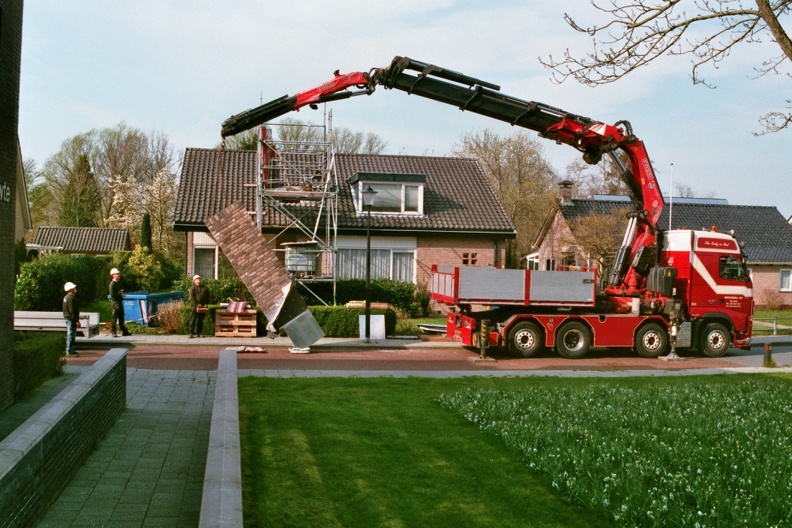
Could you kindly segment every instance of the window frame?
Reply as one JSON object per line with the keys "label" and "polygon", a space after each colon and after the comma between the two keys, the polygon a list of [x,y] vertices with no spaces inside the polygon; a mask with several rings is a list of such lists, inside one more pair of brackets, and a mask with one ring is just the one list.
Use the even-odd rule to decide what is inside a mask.
{"label": "window frame", "polygon": [[[363,206],[362,193],[369,186],[383,196],[389,195],[394,196],[398,195],[398,206],[392,201],[387,208],[383,208],[381,200],[379,206],[376,198],[371,210],[373,215],[423,216],[426,181],[426,176],[418,174],[397,174],[357,173],[349,180],[355,208],[358,215],[366,214],[368,210]],[[413,206],[408,204],[413,200],[417,203]]]}
{"label": "window frame", "polygon": [[[792,292],[792,269],[779,269],[779,292]],[[787,287],[783,287],[785,282],[787,283]],[[786,282],[785,278],[786,276]]]}

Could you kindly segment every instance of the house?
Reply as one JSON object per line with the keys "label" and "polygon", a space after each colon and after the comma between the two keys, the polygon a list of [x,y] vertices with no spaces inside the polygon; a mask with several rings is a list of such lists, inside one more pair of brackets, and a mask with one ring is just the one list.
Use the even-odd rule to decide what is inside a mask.
{"label": "house", "polygon": [[[260,230],[267,236],[276,239],[275,249],[281,250],[307,241],[312,237],[305,231],[318,226],[320,232],[335,231],[327,238],[334,239],[332,257],[320,262],[321,274],[334,274],[336,278],[363,278],[367,236],[367,223],[370,219],[371,278],[388,278],[420,284],[429,282],[432,264],[491,266],[503,266],[507,241],[515,238],[517,232],[478,163],[467,158],[387,155],[335,154],[332,165],[338,182],[332,220],[328,220],[324,209],[309,199],[317,193],[303,192],[301,199],[272,206],[268,200],[262,203]],[[186,272],[217,278],[221,252],[208,231],[204,221],[230,204],[242,201],[252,218],[257,211],[256,189],[259,172],[256,151],[224,151],[221,157],[215,149],[188,148],[185,153],[175,211],[174,230],[186,233]],[[361,192],[370,187],[377,191],[376,201],[368,216],[362,205]],[[284,253],[279,251],[279,259],[285,260]]]}
{"label": "house", "polygon": [[[659,221],[660,228],[664,230],[669,228],[669,220],[674,229],[686,228],[708,230],[714,228],[722,232],[733,231],[746,256],[754,287],[755,302],[758,307],[771,306],[792,306],[792,227],[775,207],[729,205],[725,200],[711,199],[677,199],[667,201]],[[533,246],[536,251],[530,257],[530,267],[537,269],[554,269],[561,264],[593,265],[591,259],[574,242],[574,235],[569,227],[574,225],[575,220],[592,214],[609,215],[622,213],[625,209],[633,210],[628,197],[611,196],[588,199],[571,199],[571,193],[562,188],[562,195],[557,206],[549,215]]]}
{"label": "house", "polygon": [[79,227],[64,227],[40,226],[37,231],[34,244],[28,245],[29,249],[40,253],[49,252],[59,252],[78,256],[89,256],[108,255],[114,251],[128,251],[132,250],[129,231],[125,228]]}
{"label": "house", "polygon": [[21,149],[17,142],[16,179],[16,199],[15,222],[15,241],[23,240],[26,233],[32,229],[32,221],[30,211],[23,165]]}

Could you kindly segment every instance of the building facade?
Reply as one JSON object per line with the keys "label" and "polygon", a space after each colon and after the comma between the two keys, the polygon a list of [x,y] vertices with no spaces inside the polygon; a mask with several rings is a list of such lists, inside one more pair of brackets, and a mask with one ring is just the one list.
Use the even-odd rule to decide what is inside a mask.
{"label": "building facade", "polygon": [[[337,182],[332,251],[307,252],[307,268],[297,274],[309,280],[332,276],[338,279],[364,278],[368,222],[370,222],[371,278],[386,278],[426,285],[431,278],[431,265],[503,266],[507,241],[516,237],[515,229],[477,162],[471,159],[437,157],[336,154],[334,160]],[[226,151],[220,163],[217,151],[206,149],[188,149],[185,154],[175,215],[175,230],[185,232],[187,252],[186,273],[217,277],[223,256],[203,222],[228,203],[242,201],[252,217],[256,215],[256,180],[259,173],[255,151]],[[261,231],[272,239],[273,248],[288,268],[295,251],[311,241],[307,233],[294,225],[296,217],[305,226],[317,227],[323,233],[328,223],[307,191],[280,210],[265,206]],[[361,194],[368,187],[377,193],[375,203],[369,211],[362,206]]]}

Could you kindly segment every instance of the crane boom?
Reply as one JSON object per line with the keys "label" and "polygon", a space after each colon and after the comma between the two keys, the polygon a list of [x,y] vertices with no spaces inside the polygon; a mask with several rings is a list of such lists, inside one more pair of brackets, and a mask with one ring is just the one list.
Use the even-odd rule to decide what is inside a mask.
{"label": "crane boom", "polygon": [[[458,72],[397,55],[388,67],[372,69],[368,72],[335,73],[332,80],[292,96],[287,95],[228,118],[222,125],[221,135],[225,137],[239,133],[306,106],[315,107],[321,103],[374,93],[377,85],[430,99],[517,126],[535,131],[542,137],[572,146],[583,153],[586,163],[596,164],[607,153],[622,170],[622,179],[626,184],[636,209],[629,222],[622,245],[617,254],[606,291],[611,295],[637,296],[642,293],[648,271],[656,259],[657,224],[665,204],[643,142],[634,136],[629,122],[623,121],[610,125],[538,102],[524,100],[501,93],[499,86]],[[630,167],[626,169],[615,154],[620,149],[630,158]]]}

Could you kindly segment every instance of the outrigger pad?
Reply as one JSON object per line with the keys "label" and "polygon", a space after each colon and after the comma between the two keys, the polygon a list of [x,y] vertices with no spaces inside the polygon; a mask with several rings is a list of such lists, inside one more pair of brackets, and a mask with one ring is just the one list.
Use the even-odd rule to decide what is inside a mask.
{"label": "outrigger pad", "polygon": [[297,347],[304,348],[309,346],[324,335],[301,296],[292,287],[292,280],[270,244],[260,232],[241,202],[235,202],[206,220],[207,227],[237,273],[269,320],[270,331],[276,333],[283,328]]}

